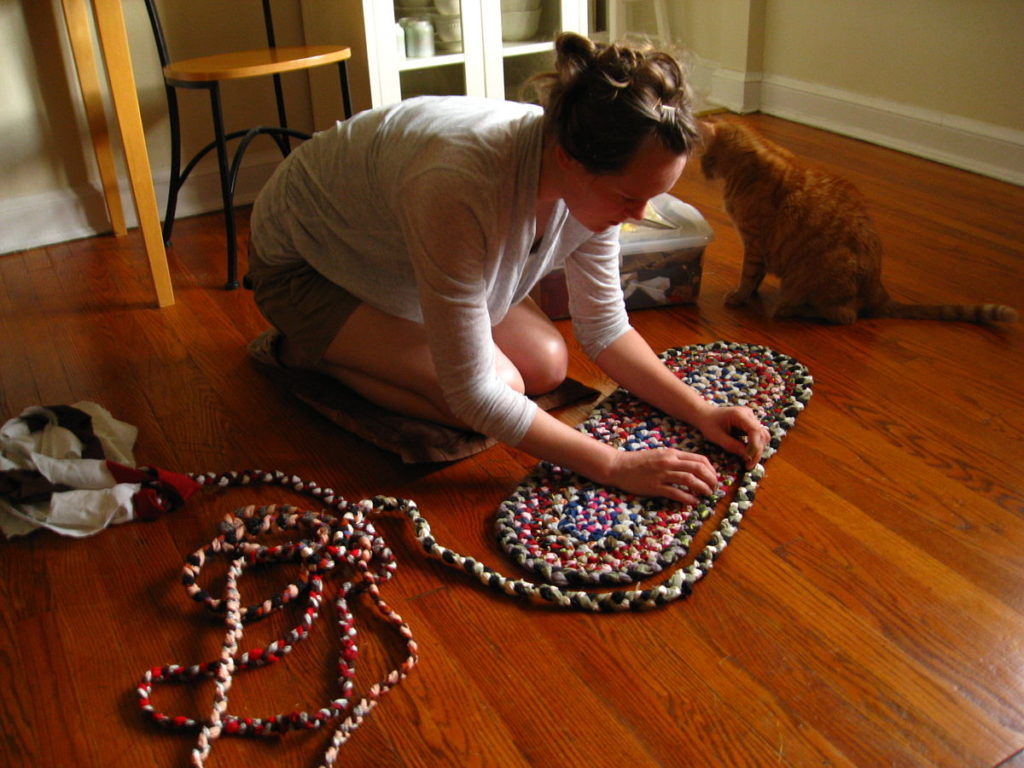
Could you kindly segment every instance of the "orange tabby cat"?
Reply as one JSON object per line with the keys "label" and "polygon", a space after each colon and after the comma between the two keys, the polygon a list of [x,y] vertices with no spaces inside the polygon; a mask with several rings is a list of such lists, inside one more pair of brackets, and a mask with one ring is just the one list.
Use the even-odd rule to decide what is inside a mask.
{"label": "orange tabby cat", "polygon": [[767,272],[780,277],[779,300],[772,314],[777,317],[812,317],[843,324],[853,323],[859,316],[892,317],[983,322],[1017,320],[1017,311],[1004,305],[918,305],[893,302],[881,282],[882,245],[863,198],[851,182],[822,170],[803,166],[792,153],[771,142],[746,125],[735,121],[703,122],[705,145],[701,168],[707,178],[723,177],[726,209],[740,233],[745,250],[740,285],[725,298],[729,306],[743,305],[756,293]]}

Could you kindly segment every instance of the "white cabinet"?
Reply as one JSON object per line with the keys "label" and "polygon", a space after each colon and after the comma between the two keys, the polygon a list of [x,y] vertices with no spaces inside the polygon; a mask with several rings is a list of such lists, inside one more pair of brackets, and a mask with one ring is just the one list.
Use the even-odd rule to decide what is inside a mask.
{"label": "white cabinet", "polygon": [[362,0],[363,19],[371,100],[374,107],[389,104],[420,94],[463,94],[512,99],[517,98],[519,88],[531,74],[553,68],[553,41],[560,31],[574,31],[586,34],[588,0],[539,0],[539,20],[535,32],[523,41],[506,39],[516,36],[508,23],[503,35],[502,0],[461,0],[461,41],[445,42],[435,36],[435,55],[420,57],[404,56],[398,44],[396,25],[401,14],[416,6],[431,6],[433,0]]}

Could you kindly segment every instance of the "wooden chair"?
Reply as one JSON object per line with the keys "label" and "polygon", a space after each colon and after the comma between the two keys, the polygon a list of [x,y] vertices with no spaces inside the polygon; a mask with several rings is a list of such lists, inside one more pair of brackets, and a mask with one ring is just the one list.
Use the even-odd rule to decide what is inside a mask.
{"label": "wooden chair", "polygon": [[[164,76],[171,129],[171,180],[162,234],[166,244],[170,243],[179,191],[198,162],[214,148],[217,152],[227,236],[227,289],[237,288],[237,247],[233,203],[234,191],[243,156],[250,143],[259,135],[271,135],[285,157],[289,152],[292,138],[306,140],[310,135],[288,128],[280,73],[308,69],[334,63],[339,67],[343,111],[346,118],[352,114],[347,65],[352,52],[348,46],[332,45],[277,47],[270,0],[261,0],[268,47],[177,61],[171,61],[155,0],[145,0]],[[220,94],[220,82],[272,75],[278,111],[278,125],[256,127],[225,133]],[[214,139],[204,147],[181,170],[181,136],[177,88],[206,89],[211,99]],[[229,164],[227,143],[235,139],[240,139]]]}

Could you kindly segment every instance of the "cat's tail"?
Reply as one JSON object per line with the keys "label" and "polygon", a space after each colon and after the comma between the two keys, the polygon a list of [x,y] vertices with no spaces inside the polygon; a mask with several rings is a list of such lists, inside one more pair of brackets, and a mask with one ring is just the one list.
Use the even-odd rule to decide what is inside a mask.
{"label": "cat's tail", "polygon": [[935,305],[907,304],[890,301],[874,314],[881,316],[897,318],[970,322],[981,323],[1018,322],[1018,311],[1006,305],[994,304],[970,305]]}

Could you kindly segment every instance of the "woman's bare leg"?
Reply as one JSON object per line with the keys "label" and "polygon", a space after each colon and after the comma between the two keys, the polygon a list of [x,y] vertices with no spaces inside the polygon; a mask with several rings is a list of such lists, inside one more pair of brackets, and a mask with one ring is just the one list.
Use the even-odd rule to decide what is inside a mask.
{"label": "woman's bare leg", "polygon": [[450,411],[444,401],[427,344],[424,330],[421,324],[382,312],[363,303],[352,313],[325,352],[320,369],[343,383],[367,399],[395,412],[459,427],[463,426]]}
{"label": "woman's bare leg", "polygon": [[[445,403],[427,343],[423,326],[419,323],[390,315],[364,304],[353,312],[326,351],[320,369],[373,402],[399,413],[464,428]],[[567,353],[561,334],[530,299],[510,309],[506,318],[493,329],[497,370],[501,379],[518,392],[537,394],[552,390],[566,377]],[[288,364],[287,338],[279,351],[283,364]]]}

